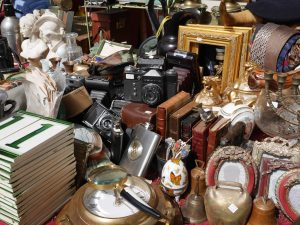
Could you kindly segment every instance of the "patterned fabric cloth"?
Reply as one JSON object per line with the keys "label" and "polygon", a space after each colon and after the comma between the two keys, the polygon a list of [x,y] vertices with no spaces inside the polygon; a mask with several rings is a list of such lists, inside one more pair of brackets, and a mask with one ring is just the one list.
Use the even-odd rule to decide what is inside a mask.
{"label": "patterned fabric cloth", "polygon": [[[290,38],[282,49],[278,58],[277,63],[277,71],[280,72],[287,72],[292,70],[297,66],[300,64],[297,65],[291,64],[289,60],[289,53],[297,41],[300,40],[300,35],[298,34]],[[300,53],[300,52],[298,52],[298,56]]]}
{"label": "patterned fabric cloth", "polygon": [[260,28],[256,34],[255,38],[251,47],[250,53],[250,57],[251,61],[255,62],[257,65],[263,68],[264,68],[264,62],[267,48],[267,44],[272,34],[280,25],[271,23],[268,23]]}

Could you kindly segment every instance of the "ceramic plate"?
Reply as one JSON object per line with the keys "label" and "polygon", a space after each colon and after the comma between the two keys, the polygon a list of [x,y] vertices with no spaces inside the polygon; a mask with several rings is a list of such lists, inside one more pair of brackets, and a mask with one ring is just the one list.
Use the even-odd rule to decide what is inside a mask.
{"label": "ceramic plate", "polygon": [[232,181],[241,183],[250,194],[255,189],[257,178],[257,169],[253,159],[249,152],[242,148],[235,146],[227,146],[218,149],[214,152],[207,164],[206,175],[206,180],[207,186],[214,186],[218,180],[227,181]]}
{"label": "ceramic plate", "polygon": [[254,113],[253,110],[246,109],[244,110],[239,110],[235,113],[233,115],[231,118],[231,126],[233,126],[237,123],[240,122],[244,122],[246,126],[245,131],[244,137],[247,141],[249,139],[251,135],[255,125],[254,117]]}
{"label": "ceramic plate", "polygon": [[288,172],[284,173],[279,179],[276,186],[276,194],[277,202],[278,202],[281,209],[288,218],[293,221],[297,220],[298,217],[299,219],[300,213],[300,169],[293,169]]}

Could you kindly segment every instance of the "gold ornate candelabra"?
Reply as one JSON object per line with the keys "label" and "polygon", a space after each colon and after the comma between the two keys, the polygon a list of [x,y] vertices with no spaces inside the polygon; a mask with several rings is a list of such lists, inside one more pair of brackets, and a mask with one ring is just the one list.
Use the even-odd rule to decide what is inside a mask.
{"label": "gold ornate candelabra", "polygon": [[[288,74],[285,73],[277,74],[277,81],[278,89],[275,93],[275,101],[272,101],[271,94],[270,86],[273,81],[274,83],[274,73],[267,73],[264,75],[265,83],[265,91],[267,103],[274,113],[288,123],[289,123],[298,127],[298,146],[300,146],[300,93],[299,89],[300,81],[300,75],[295,74],[292,79],[291,93],[285,95],[283,91],[287,80]],[[287,114],[293,115],[294,119],[288,118]]]}

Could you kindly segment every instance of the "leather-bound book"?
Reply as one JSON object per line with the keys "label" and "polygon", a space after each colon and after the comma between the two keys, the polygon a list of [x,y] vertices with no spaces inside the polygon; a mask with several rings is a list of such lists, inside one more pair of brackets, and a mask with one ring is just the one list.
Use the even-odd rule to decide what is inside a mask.
{"label": "leather-bound book", "polygon": [[170,117],[169,122],[169,136],[176,140],[178,140],[180,137],[180,123],[182,119],[191,113],[193,108],[199,104],[193,101],[188,103],[173,113],[172,114]]}
{"label": "leather-bound book", "polygon": [[222,137],[227,134],[228,129],[230,125],[230,119],[225,118],[220,116],[215,123],[211,126],[209,130],[208,141],[207,149],[206,154],[206,158],[208,162],[208,159],[214,150],[219,146],[221,138]]}
{"label": "leather-bound book", "polygon": [[183,141],[187,142],[192,136],[192,129],[195,124],[200,120],[200,114],[198,113],[191,113],[185,118],[181,121],[181,133],[180,137]]}
{"label": "leather-bound book", "polygon": [[142,123],[148,122],[155,126],[156,124],[156,112],[157,112],[156,108],[152,108],[147,105],[148,104],[140,103],[130,103],[122,107],[121,113],[121,117],[122,123],[124,123],[125,124],[127,128],[132,128],[136,125]]}
{"label": "leather-bound book", "polygon": [[172,113],[180,108],[184,105],[191,101],[191,97],[189,93],[182,91],[177,94],[161,104],[157,107],[157,108],[156,129],[157,133],[161,135],[162,139],[165,139],[168,135],[168,123],[169,117]]}
{"label": "leather-bound book", "polygon": [[201,121],[194,126],[192,130],[192,150],[196,153],[197,157],[197,159],[202,161],[206,162],[206,153],[207,149],[209,128],[213,125],[217,118],[214,118],[213,120],[209,122]]}

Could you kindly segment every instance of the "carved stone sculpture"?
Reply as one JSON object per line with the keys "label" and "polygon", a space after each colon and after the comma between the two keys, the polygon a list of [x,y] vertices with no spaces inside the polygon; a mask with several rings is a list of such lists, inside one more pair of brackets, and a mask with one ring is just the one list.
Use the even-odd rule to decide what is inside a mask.
{"label": "carved stone sculpture", "polygon": [[49,11],[46,11],[38,20],[35,25],[36,29],[38,29],[40,33],[40,37],[47,45],[49,49],[49,52],[46,58],[48,59],[56,57],[59,57],[63,59],[67,58],[67,55],[66,44],[63,40],[64,30],[64,25],[62,21],[56,17],[57,16]]}
{"label": "carved stone sculpture", "polygon": [[48,51],[48,47],[45,42],[42,41],[39,37],[39,31],[40,30],[36,29],[35,24],[39,17],[39,12],[40,11],[36,10],[31,14],[27,14],[24,16],[20,18],[20,31],[24,38],[29,38],[25,40],[24,40],[21,45],[22,51],[20,54],[23,58],[27,59],[31,64],[36,65],[36,64],[40,59],[45,57]]}

